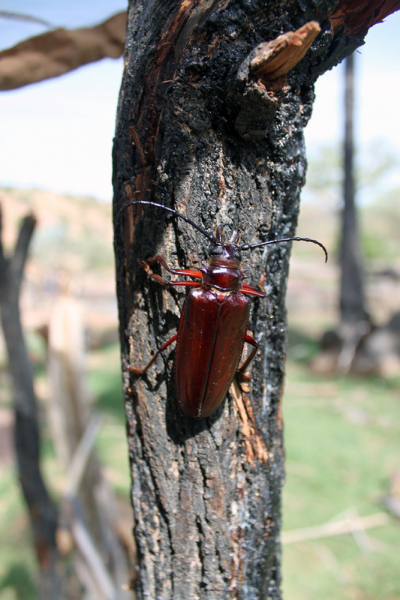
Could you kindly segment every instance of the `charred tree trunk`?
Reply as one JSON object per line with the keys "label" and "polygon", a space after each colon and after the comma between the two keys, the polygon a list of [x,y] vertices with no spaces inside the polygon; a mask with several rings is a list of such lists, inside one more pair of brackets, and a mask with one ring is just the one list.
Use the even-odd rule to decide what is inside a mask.
{"label": "charred tree trunk", "polygon": [[244,243],[294,235],[306,166],[303,130],[312,112],[314,80],[361,44],[361,39],[380,11],[347,12],[356,2],[342,2],[332,15],[336,2],[304,0],[299,1],[235,0],[139,0],[130,3],[126,39],[126,65],[119,103],[114,150],[114,205],[117,281],[126,407],[139,566],[138,597],[155,599],[280,598],[280,497],[284,478],[281,403],[284,375],[286,332],[285,296],[290,245],[272,246],[267,263],[261,249],[244,255],[244,264],[254,285],[265,271],[268,300],[254,299],[249,328],[261,344],[252,367],[252,379],[246,392],[234,387],[218,411],[209,418],[197,420],[183,416],[175,401],[172,346],[165,351],[142,379],[134,379],[127,366],[143,367],[157,348],[177,331],[184,293],[165,290],[148,278],[138,262],[161,253],[171,267],[201,266],[209,250],[202,236],[182,222],[150,207],[131,207],[120,215],[121,208],[133,198],[151,200],[176,208],[213,233],[216,224],[229,223],[241,231]]}
{"label": "charred tree trunk", "polygon": [[340,249],[341,280],[340,293],[340,309],[341,325],[343,329],[353,329],[358,323],[369,320],[365,305],[363,285],[363,274],[355,198],[354,155],[354,53],[345,60],[345,135],[343,152],[344,174],[343,194],[344,202],[342,213],[341,244]]}
{"label": "charred tree trunk", "polygon": [[1,237],[1,212],[0,214],[0,297],[1,319],[8,356],[8,365],[14,391],[15,423],[14,435],[18,473],[23,494],[28,507],[36,551],[40,567],[40,597],[44,600],[56,600],[62,597],[57,548],[55,539],[57,522],[56,513],[43,480],[40,468],[40,436],[37,411],[37,404],[33,384],[33,375],[23,334],[19,308],[19,294],[29,246],[35,223],[33,215],[26,217],[21,226],[17,243],[13,255],[8,258],[4,255]]}

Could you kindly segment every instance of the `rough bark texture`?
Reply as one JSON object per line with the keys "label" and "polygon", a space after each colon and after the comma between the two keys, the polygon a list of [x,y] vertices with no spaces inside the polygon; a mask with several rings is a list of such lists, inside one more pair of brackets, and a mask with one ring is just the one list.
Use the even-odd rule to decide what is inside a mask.
{"label": "rough bark texture", "polygon": [[341,251],[340,257],[341,271],[340,306],[341,326],[352,328],[360,322],[369,320],[365,305],[363,286],[363,274],[355,197],[354,166],[353,116],[354,108],[354,54],[346,58],[345,83],[345,133],[343,159],[344,163],[344,176],[343,195],[344,203],[342,212]]}
{"label": "rough bark texture", "polygon": [[[184,293],[170,292],[149,281],[137,261],[160,253],[172,267],[198,265],[207,257],[208,243],[188,225],[149,207],[132,207],[118,217],[118,212],[131,198],[153,200],[177,208],[211,231],[220,223],[228,222],[239,229],[245,242],[294,235],[306,166],[303,130],[312,112],[314,79],[363,43],[346,35],[343,24],[335,30],[329,18],[336,2],[324,0],[290,0],[286,2],[261,0],[139,0],[130,3],[126,44],[126,67],[121,91],[114,148],[114,173],[115,245],[125,397],[139,563],[138,597],[155,599],[280,598],[280,499],[284,478],[281,403],[284,375],[286,328],[285,296],[290,245],[273,246],[266,263],[261,249],[244,255],[244,263],[255,285],[266,268],[267,300],[254,300],[249,327],[261,345],[253,364],[250,390],[244,394],[236,385],[215,415],[200,421],[183,416],[174,398],[173,350],[168,349],[144,378],[135,380],[127,370],[128,365],[143,366],[159,346],[176,332]],[[321,32],[303,58],[291,71],[279,70],[279,78],[273,79],[268,69],[252,62],[260,45],[287,34],[285,49],[293,42],[292,34],[314,21],[319,21]]]}
{"label": "rough bark texture", "polygon": [[3,252],[1,237],[1,211],[0,214],[0,298],[1,320],[8,356],[8,366],[13,386],[15,415],[14,435],[18,473],[24,498],[27,504],[32,528],[35,548],[40,568],[40,596],[42,600],[56,600],[62,597],[59,558],[55,538],[57,522],[56,513],[43,480],[40,468],[40,436],[37,411],[37,404],[33,384],[33,375],[22,329],[19,306],[19,294],[29,245],[35,224],[33,216],[26,217],[22,224],[15,250],[11,257],[6,257]]}

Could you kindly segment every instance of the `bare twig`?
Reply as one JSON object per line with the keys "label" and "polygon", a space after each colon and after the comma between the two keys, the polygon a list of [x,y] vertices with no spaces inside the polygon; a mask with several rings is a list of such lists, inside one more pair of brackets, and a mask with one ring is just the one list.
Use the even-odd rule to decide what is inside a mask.
{"label": "bare twig", "polygon": [[94,544],[89,533],[81,521],[74,515],[71,525],[72,535],[79,550],[91,572],[92,578],[97,584],[98,595],[95,597],[99,599],[104,597],[108,600],[113,600],[118,596],[114,585],[104,565],[103,561]]}
{"label": "bare twig", "polygon": [[65,497],[71,497],[75,496],[80,485],[98,433],[102,423],[102,418],[96,415],[93,416],[86,429],[84,434],[74,452],[67,474],[67,482],[65,488]]}
{"label": "bare twig", "polygon": [[8,19],[21,21],[26,22],[36,23],[44,26],[50,28],[54,26],[46,20],[30,15],[0,10],[0,18],[4,18]]}
{"label": "bare twig", "polygon": [[347,517],[341,520],[334,520],[318,526],[290,531],[282,533],[281,538],[282,544],[289,544],[335,536],[364,531],[371,528],[382,526],[387,524],[388,520],[388,516],[384,513],[377,513],[368,517],[352,518]]}

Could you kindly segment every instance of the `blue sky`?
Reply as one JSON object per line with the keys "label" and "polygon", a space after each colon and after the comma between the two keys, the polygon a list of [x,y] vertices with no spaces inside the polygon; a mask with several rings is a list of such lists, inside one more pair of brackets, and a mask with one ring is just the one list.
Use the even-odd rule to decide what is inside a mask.
{"label": "blue sky", "polygon": [[[44,188],[67,193],[89,195],[105,200],[111,199],[111,147],[114,128],[116,106],[122,72],[122,60],[106,59],[57,78],[9,92],[0,92],[0,185]],[[400,125],[398,106],[400,94],[400,12],[386,18],[385,22],[372,28],[357,56],[356,138],[360,146],[378,138],[395,150],[400,160]],[[63,5],[53,0],[0,0],[0,10],[30,14],[47,20],[55,26],[72,27],[91,26],[126,8],[125,0],[94,0],[79,3],[72,1]],[[342,91],[343,65],[321,76],[316,87],[316,101],[312,118],[306,130],[306,138],[309,156],[316,152],[319,145],[339,142],[342,135]],[[45,28],[39,25],[0,19],[0,48],[10,47],[22,39],[44,32]]]}

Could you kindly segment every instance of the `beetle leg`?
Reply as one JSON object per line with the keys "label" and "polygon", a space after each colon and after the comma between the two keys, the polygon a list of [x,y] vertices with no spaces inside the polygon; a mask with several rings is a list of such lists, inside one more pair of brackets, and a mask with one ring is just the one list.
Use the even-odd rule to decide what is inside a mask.
{"label": "beetle leg", "polygon": [[172,280],[168,281],[163,278],[159,275],[153,273],[148,265],[146,261],[139,261],[149,278],[164,286],[172,286],[195,287],[201,287],[202,283],[197,281],[179,281],[181,280],[176,281]]}
{"label": "beetle leg", "polygon": [[265,289],[264,286],[265,281],[266,277],[265,271],[261,274],[260,281],[257,287],[266,295]]}
{"label": "beetle leg", "polygon": [[[149,259],[148,261],[144,261],[138,260],[139,263],[144,269],[149,278],[164,286],[168,286],[170,285],[175,286],[198,287],[202,286],[201,282],[175,281],[172,280],[168,281],[159,275],[155,274],[150,268],[149,263],[152,264],[152,262],[161,262],[166,265],[165,261],[160,257],[156,257],[153,259]],[[171,270],[168,268],[167,270],[172,273],[197,278],[203,277],[201,271],[183,270]]]}
{"label": "beetle leg", "polygon": [[146,262],[147,265],[152,265],[158,262],[162,264],[162,265],[169,273],[179,275],[191,277],[201,279],[203,275],[202,272],[196,269],[171,269],[166,262],[164,258],[158,255],[153,258],[148,259]]}
{"label": "beetle leg", "polygon": [[175,341],[177,340],[177,333],[166,342],[160,347],[148,363],[143,369],[139,369],[129,366],[127,370],[135,375],[140,376],[144,375],[147,371],[155,362],[159,354]]}
{"label": "beetle leg", "polygon": [[198,288],[202,286],[201,282],[187,281],[176,281],[172,280],[167,282],[166,281],[166,285],[173,286],[195,287],[196,287]]}
{"label": "beetle leg", "polygon": [[248,295],[253,296],[264,298],[266,295],[265,291],[262,285],[263,281],[263,276],[261,276],[260,284],[259,284],[258,288],[249,285],[245,283],[242,283],[242,287],[240,291],[244,294]]}
{"label": "beetle leg", "polygon": [[247,334],[246,333],[244,341],[245,342],[253,346],[253,348],[249,355],[246,359],[242,366],[238,369],[237,374],[238,379],[242,381],[247,381],[251,378],[244,373],[253,359],[259,346],[259,344],[254,338]]}

